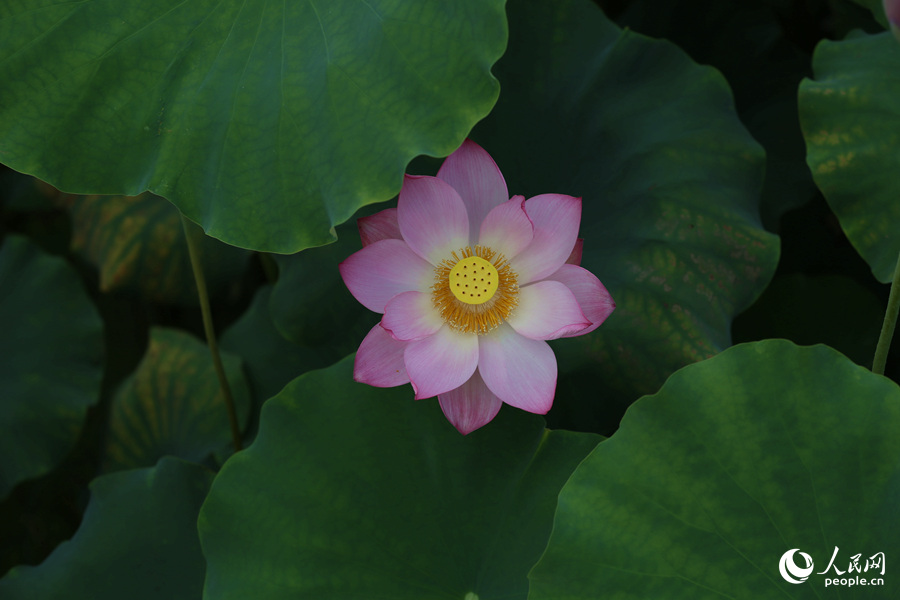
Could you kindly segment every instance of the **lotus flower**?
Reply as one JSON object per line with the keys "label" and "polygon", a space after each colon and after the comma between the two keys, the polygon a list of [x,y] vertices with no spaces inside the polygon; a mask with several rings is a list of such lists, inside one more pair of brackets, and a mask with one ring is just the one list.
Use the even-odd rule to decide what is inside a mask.
{"label": "lotus flower", "polygon": [[583,335],[596,329],[616,307],[607,291],[596,277],[580,266],[581,242],[577,237],[581,213],[581,199],[559,194],[509,197],[505,180],[492,158],[474,142],[468,140],[444,162],[436,177],[405,176],[397,206],[358,221],[363,247],[339,265],[343,280],[356,299],[371,310],[384,316],[362,341],[356,356],[354,374],[356,381],[383,388],[411,383],[417,400],[437,396],[445,416],[464,435],[492,421],[503,403],[534,413],[545,414],[553,403],[557,377],[557,360],[546,340]]}

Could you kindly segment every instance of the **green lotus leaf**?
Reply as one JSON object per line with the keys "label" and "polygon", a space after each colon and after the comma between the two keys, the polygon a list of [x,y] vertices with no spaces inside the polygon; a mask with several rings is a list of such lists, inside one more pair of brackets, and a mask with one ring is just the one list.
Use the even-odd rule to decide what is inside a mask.
{"label": "green lotus leaf", "polygon": [[0,596],[6,600],[54,600],[116,600],[124,598],[136,600],[195,600],[201,597],[205,567],[196,530],[197,515],[214,476],[210,470],[169,457],[163,459],[154,467],[124,471],[102,476],[91,483],[92,496],[81,525],[72,540],[62,543],[40,566],[17,566],[0,581]]}
{"label": "green lotus leaf", "polygon": [[[105,455],[105,467],[110,470],[154,465],[164,455],[172,455],[194,462],[204,462],[211,454],[228,452],[233,442],[227,410],[208,347],[191,335],[174,329],[152,328],[146,354],[134,374],[127,379],[116,393],[111,410]],[[241,369],[241,360],[234,355],[223,353],[222,358],[241,428],[246,425],[250,406],[249,391]]]}
{"label": "green lotus leaf", "polygon": [[473,131],[473,137],[496,159],[512,194],[534,195],[551,192],[583,197],[581,236],[585,239],[582,265],[599,277],[615,299],[618,308],[597,332],[554,344],[562,371],[582,381],[572,385],[571,404],[584,403],[586,412],[617,397],[629,403],[642,394],[656,391],[669,375],[683,365],[710,357],[730,345],[731,320],[758,297],[774,273],[779,254],[779,239],[763,230],[758,213],[765,155],[737,118],[727,83],[715,69],[699,66],[673,44],[619,29],[591,2],[580,0],[540,3],[509,2],[510,48],[495,69],[503,90],[494,112]]}
{"label": "green lotus leaf", "polygon": [[100,391],[103,352],[102,321],[76,274],[63,259],[45,254],[24,237],[9,235],[3,241],[0,250],[0,376],[0,498],[4,497],[20,481],[47,473],[62,460],[75,444],[89,407],[97,402]]}
{"label": "green lotus leaf", "polygon": [[[180,215],[175,207],[161,197],[146,193],[135,197],[86,196],[64,195],[61,200],[72,218],[72,248],[98,269],[100,291],[127,290],[136,291],[149,300],[166,303],[197,304],[197,294]],[[240,276],[248,256],[246,252],[225,245],[201,234],[200,259],[210,291],[215,294]]]}
{"label": "green lotus leaf", "polygon": [[524,598],[527,592],[527,574],[546,544],[558,491],[577,464],[598,443],[599,435],[545,430],[543,418],[506,407],[490,425],[463,437],[444,419],[435,399],[414,402],[407,388],[379,389],[352,382],[353,356],[329,368],[302,375],[263,406],[259,435],[251,447],[233,456],[222,468],[197,521],[207,566],[206,599],[311,597],[324,598],[464,599]]}
{"label": "green lotus leaf", "polygon": [[889,282],[900,254],[900,201],[900,185],[896,178],[896,150],[900,142],[900,107],[896,102],[900,89],[900,45],[889,31],[876,35],[855,36],[839,42],[823,41],[817,46],[813,61],[815,80],[804,80],[800,87],[799,97],[801,124],[807,144],[807,159],[815,180],[840,222],[841,226],[851,243],[866,261],[879,281]]}
{"label": "green lotus leaf", "polygon": [[[530,599],[574,600],[598,598],[740,599],[779,598],[891,598],[900,589],[888,566],[880,588],[828,585],[825,578],[882,577],[880,569],[863,570],[867,559],[884,552],[883,557],[900,555],[898,499],[900,492],[900,392],[896,384],[857,365],[827,346],[799,347],[782,339],[733,346],[710,360],[688,366],[672,375],[657,395],[642,398],[628,409],[620,429],[583,461],[561,491],[553,530],[546,552],[530,574]],[[780,575],[780,559],[794,548],[807,554],[815,564],[807,579],[790,582]],[[856,554],[861,573],[848,570]],[[798,569],[803,567],[800,555],[792,561]]]}
{"label": "green lotus leaf", "polygon": [[287,253],[333,241],[333,228],[363,205],[390,198],[399,191],[406,163],[417,154],[448,155],[476,122],[490,111],[499,89],[489,70],[506,46],[506,25],[502,0],[476,0],[403,2],[399,0],[339,0],[274,4],[261,0],[216,3],[124,0],[13,0],[0,4],[0,160],[15,169],[41,178],[70,193],[135,195],[147,190],[167,198],[212,236],[239,247]]}

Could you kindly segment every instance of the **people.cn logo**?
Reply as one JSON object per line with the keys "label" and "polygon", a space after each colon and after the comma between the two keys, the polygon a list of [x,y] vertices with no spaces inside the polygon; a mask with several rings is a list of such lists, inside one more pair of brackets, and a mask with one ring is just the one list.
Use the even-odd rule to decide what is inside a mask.
{"label": "people.cn logo", "polygon": [[794,560],[794,554],[798,552],[798,549],[793,549],[784,553],[781,557],[779,564],[779,570],[782,577],[788,582],[794,584],[799,584],[807,580],[814,568],[813,561],[809,554],[803,552],[799,552],[800,557],[805,561],[805,567],[799,567]]}

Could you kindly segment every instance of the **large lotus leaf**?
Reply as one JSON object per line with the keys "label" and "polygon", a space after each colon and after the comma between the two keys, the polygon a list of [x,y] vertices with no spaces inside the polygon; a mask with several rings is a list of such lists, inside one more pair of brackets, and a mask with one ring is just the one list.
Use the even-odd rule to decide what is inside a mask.
{"label": "large lotus leaf", "polygon": [[561,370],[585,375],[580,398],[617,396],[628,401],[657,390],[668,375],[683,365],[706,358],[729,346],[731,319],[755,300],[772,276],[779,255],[777,238],[762,229],[758,212],[765,155],[737,119],[727,83],[716,70],[696,65],[676,46],[617,28],[588,0],[536,3],[518,0],[509,4],[510,46],[495,70],[503,90],[495,111],[472,134],[493,156],[504,173],[511,194],[563,193],[583,197],[584,266],[597,275],[610,291],[619,308],[595,333],[555,344]]}
{"label": "large lotus leaf", "polygon": [[51,470],[74,445],[89,407],[97,402],[100,391],[103,346],[102,321],[76,274],[63,259],[47,255],[26,239],[18,236],[7,236],[0,250],[0,396],[0,498],[4,497],[19,481],[41,475]]}
{"label": "large lotus leaf", "polygon": [[332,226],[347,219],[359,206],[390,198],[399,191],[404,167],[417,154],[447,155],[460,144],[472,125],[490,111],[499,89],[489,70],[506,46],[506,27],[502,0],[426,0],[412,3],[399,0],[344,0],[274,3],[258,0],[220,3],[124,0],[14,0],[0,3],[0,160],[17,170],[33,174],[68,192],[135,195],[147,189],[167,198],[214,237],[236,246],[287,253],[333,241]]}
{"label": "large lotus leaf", "polygon": [[524,598],[527,592],[527,574],[546,544],[558,491],[577,464],[598,443],[597,435],[545,430],[542,418],[505,406],[492,424],[463,437],[444,418],[435,399],[413,402],[407,388],[379,389],[352,382],[352,356],[329,368],[300,376],[263,407],[259,436],[250,448],[232,457],[222,468],[197,521],[207,566],[205,598],[283,598],[287,597],[427,599],[466,598]]}
{"label": "large lotus leaf", "polygon": [[[197,304],[197,294],[181,218],[176,208],[164,199],[148,193],[137,196],[87,196],[63,195],[59,202],[67,208],[72,220],[72,248],[99,270],[99,286],[102,291],[133,290],[150,300],[167,303]],[[223,244],[198,232],[196,234],[202,241],[198,245],[200,259],[210,291],[214,294],[241,276],[248,253]]]}
{"label": "large lotus leaf", "polygon": [[[618,431],[585,459],[561,491],[553,531],[546,552],[530,574],[532,599],[570,600],[596,598],[738,599],[781,598],[896,598],[898,581],[890,571],[890,557],[900,555],[900,513],[896,509],[900,488],[900,390],[896,384],[855,364],[827,346],[799,347],[781,339],[734,346],[708,361],[688,366],[673,375],[656,395],[642,398],[629,409]],[[826,586],[826,577],[882,577],[879,569],[853,573],[847,569],[857,553],[860,569],[876,553],[885,553],[887,569],[880,588]],[[779,573],[780,557],[796,548],[813,558],[814,572],[805,583],[788,583]],[[836,547],[838,551],[832,569],[828,566]],[[794,565],[802,567],[802,557],[795,556]]]}
{"label": "large lotus leaf", "polygon": [[[202,462],[212,454],[227,451],[233,443],[227,409],[208,347],[189,334],[174,329],[154,328],[150,332],[148,349],[137,369],[121,386],[113,400],[106,443],[105,467],[109,470],[153,465],[163,456],[172,455],[195,462]],[[236,407],[240,428],[246,426],[250,405],[250,396],[239,357],[222,352],[222,360]]]}
{"label": "large lotus leaf", "polygon": [[900,183],[896,179],[897,149],[900,144],[900,106],[896,103],[900,90],[900,44],[888,31],[877,35],[851,37],[841,42],[823,41],[817,46],[814,57],[815,81],[805,79],[800,87],[799,98],[801,122],[808,149],[807,159],[815,180],[841,224],[849,240],[870,266],[875,277],[882,282],[890,281],[900,253]]}
{"label": "large lotus leaf", "polygon": [[201,597],[205,567],[196,529],[197,515],[214,476],[212,472],[202,467],[169,457],[163,459],[154,467],[124,471],[100,477],[91,483],[92,496],[79,529],[72,540],[62,543],[40,566],[16,566],[0,582],[0,596],[6,600],[57,600],[157,600],[163,598],[175,600],[195,600]]}

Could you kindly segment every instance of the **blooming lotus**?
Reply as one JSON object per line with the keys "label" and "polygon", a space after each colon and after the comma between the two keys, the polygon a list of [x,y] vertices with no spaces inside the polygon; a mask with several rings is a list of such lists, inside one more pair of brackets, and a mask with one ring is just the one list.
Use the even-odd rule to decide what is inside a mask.
{"label": "blooming lotus", "polygon": [[493,420],[503,403],[542,415],[552,407],[557,379],[557,360],[546,340],[583,335],[597,328],[616,307],[607,291],[595,276],[580,266],[581,242],[577,237],[581,214],[581,199],[559,194],[545,194],[526,199],[522,196],[509,197],[505,180],[490,155],[469,139],[445,160],[436,177],[405,176],[397,206],[358,221],[363,247],[340,264],[340,272],[351,293],[366,307],[384,316],[363,340],[355,358],[354,379],[381,388],[411,383],[417,400],[437,396],[445,416],[464,435]]}

